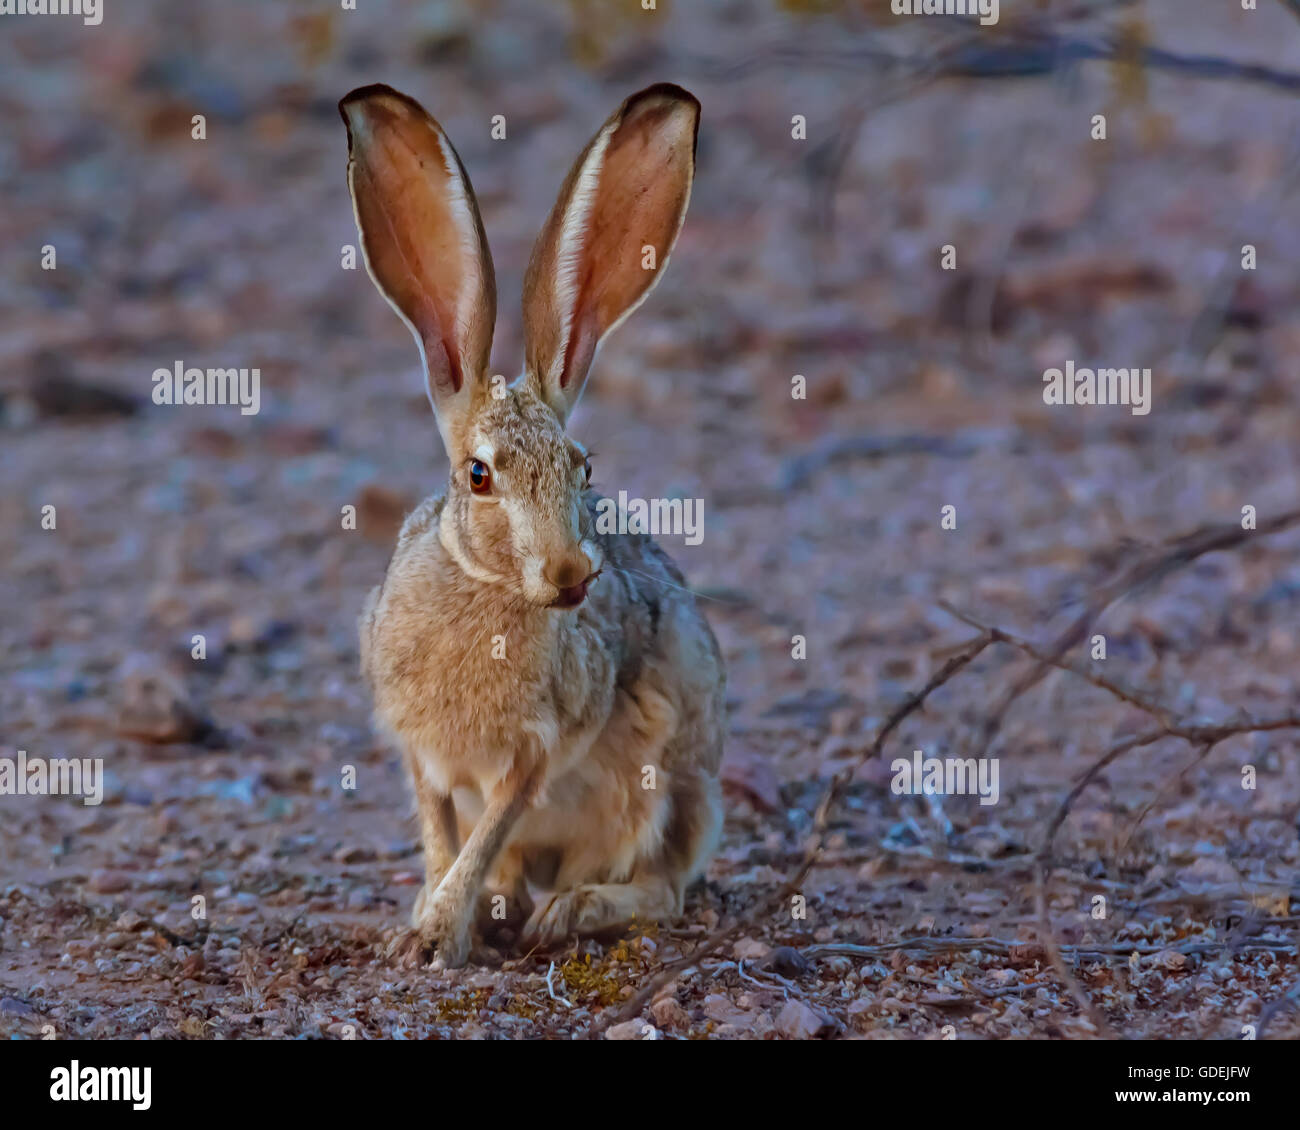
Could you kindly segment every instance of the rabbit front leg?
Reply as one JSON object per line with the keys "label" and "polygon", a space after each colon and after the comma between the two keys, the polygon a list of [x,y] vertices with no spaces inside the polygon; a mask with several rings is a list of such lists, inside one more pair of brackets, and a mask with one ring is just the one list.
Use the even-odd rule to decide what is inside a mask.
{"label": "rabbit front leg", "polygon": [[431,951],[450,969],[466,964],[470,949],[470,932],[479,896],[489,872],[508,841],[515,825],[532,798],[540,773],[536,766],[529,766],[525,771],[515,770],[494,788],[482,815],[453,863],[431,895],[423,899],[422,916],[414,925],[415,948],[422,954]]}
{"label": "rabbit front leg", "polygon": [[425,915],[425,905],[457,857],[460,847],[455,808],[452,797],[433,788],[420,771],[418,765],[411,766],[420,818],[425,869],[425,880],[416,899],[412,915],[412,926],[418,926]]}

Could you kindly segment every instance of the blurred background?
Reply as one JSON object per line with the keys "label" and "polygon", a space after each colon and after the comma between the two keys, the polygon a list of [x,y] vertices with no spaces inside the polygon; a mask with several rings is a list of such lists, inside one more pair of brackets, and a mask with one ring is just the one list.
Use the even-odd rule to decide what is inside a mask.
{"label": "blurred background", "polygon": [[[99,27],[68,17],[5,17],[0,44],[0,754],[104,759],[106,804],[0,796],[0,1031],[46,1020],[81,1035],[321,1034],[347,1014],[377,1035],[490,1025],[470,1010],[386,997],[368,947],[407,916],[420,862],[398,757],[371,733],[354,628],[365,592],[380,579],[404,512],[444,482],[445,465],[409,334],[342,249],[355,244],[337,99],[356,85],[383,81],[419,99],[445,126],[474,182],[496,266],[500,309],[492,366],[513,377],[522,363],[518,297],[529,248],[575,155],[624,96],[657,80],[684,84],[703,104],[695,194],[665,281],[602,351],[571,430],[596,451],[594,485],[605,494],[704,499],[703,544],[663,538],[700,594],[730,666],[727,838],[685,931],[743,909],[786,873],[827,776],[860,756],[882,717],[972,635],[938,600],[1042,640],[1141,547],[1256,507],[1262,521],[1297,502],[1297,205],[1300,24],[1293,4],[1002,1],[999,23],[891,15],[887,0],[626,0],[411,2],[105,2]],[[813,920],[756,924],[755,946],[981,928],[1012,937],[1030,921],[1023,863],[1068,783],[1135,721],[1133,710],[1080,681],[1054,675],[1015,707],[1000,735],[1001,803],[953,799],[942,816],[889,792],[885,765],[861,770],[812,893]],[[1078,804],[1058,843],[1074,863],[1051,907],[1061,937],[1197,938],[1248,912],[1292,932],[1299,772],[1291,733],[1224,741],[1203,762],[1171,740],[1118,764]],[[1107,615],[1107,671],[1191,716],[1278,712],[1297,702],[1298,538],[1285,533],[1237,554],[1212,556]],[[1116,1006],[1147,1034],[1203,1033],[1276,996],[1283,968],[1266,952],[1212,1005],[1190,979],[1176,1001],[1115,982]],[[1018,660],[992,651],[903,726],[884,754],[959,755]],[[1152,411],[1044,405],[1042,373],[1065,363],[1152,368]],[[261,369],[261,411],[153,405],[151,373],[176,364]],[[987,1034],[1069,1034],[1078,1017],[1065,995],[1032,1008],[988,1008]],[[930,1034],[943,1016],[921,1007],[838,1016],[841,1031]],[[157,925],[185,934],[195,892],[214,908],[201,945],[170,944]],[[1100,925],[1085,914],[1096,889],[1128,908]],[[771,1031],[693,1010],[684,987],[685,1023]],[[1242,762],[1260,766],[1259,790],[1240,789]],[[359,767],[358,789],[339,789],[341,766]],[[305,937],[306,973],[283,938]]]}

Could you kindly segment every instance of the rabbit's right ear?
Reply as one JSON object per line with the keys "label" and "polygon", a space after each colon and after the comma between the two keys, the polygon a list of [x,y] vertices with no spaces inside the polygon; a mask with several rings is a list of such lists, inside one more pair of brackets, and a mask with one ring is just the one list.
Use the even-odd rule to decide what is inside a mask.
{"label": "rabbit's right ear", "polygon": [[664,269],[684,218],[691,191],[700,105],[689,92],[673,84],[659,83],[629,97],[608,120],[578,158],[535,245],[524,282],[524,324],[528,371],[538,379],[544,396],[562,422],[579,398],[598,344],[646,297]]}
{"label": "rabbit's right ear", "polygon": [[428,389],[449,458],[455,459],[454,440],[476,395],[485,387],[495,315],[495,283],[493,267],[471,183],[442,127],[414,100],[383,84],[354,89],[339,104],[349,141],[348,181],[366,265],[376,286],[415,335],[427,373]]}

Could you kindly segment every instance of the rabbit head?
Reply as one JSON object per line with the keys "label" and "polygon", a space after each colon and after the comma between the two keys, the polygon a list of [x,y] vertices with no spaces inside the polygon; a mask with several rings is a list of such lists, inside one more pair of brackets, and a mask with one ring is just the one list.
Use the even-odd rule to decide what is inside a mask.
{"label": "rabbit head", "polygon": [[416,101],[384,85],[357,89],[339,103],[349,139],[348,178],[365,261],[376,286],[411,330],[419,347],[437,423],[450,463],[450,481],[439,533],[449,554],[469,576],[508,587],[533,604],[574,608],[603,564],[584,497],[591,473],[585,448],[567,435],[564,424],[582,392],[598,344],[647,296],[666,264],[686,212],[693,175],[699,104],[688,92],[669,84],[657,84],[627,99],[580,154],[534,247],[524,283],[525,372],[510,384],[488,372],[495,313],[495,275],[471,182],[443,129]]}

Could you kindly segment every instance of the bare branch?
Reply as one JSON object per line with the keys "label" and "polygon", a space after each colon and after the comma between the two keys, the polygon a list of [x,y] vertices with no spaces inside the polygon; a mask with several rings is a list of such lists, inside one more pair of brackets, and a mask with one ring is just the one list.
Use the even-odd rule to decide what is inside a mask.
{"label": "bare branch", "polygon": [[1300,712],[1292,712],[1277,717],[1261,720],[1243,716],[1236,720],[1207,724],[1176,723],[1171,725],[1159,725],[1123,740],[1114,745],[1082,775],[1061,803],[1049,825],[1043,845],[1039,853],[1040,860],[1046,862],[1050,855],[1051,846],[1057,832],[1067,816],[1074,801],[1096,778],[1104,768],[1132,749],[1143,747],[1167,737],[1179,737],[1195,745],[1214,745],[1227,738],[1241,734],[1300,728]]}
{"label": "bare branch", "polygon": [[[717,81],[734,81],[773,69],[788,70],[807,66],[824,71],[842,70],[859,76],[866,70],[909,77],[926,83],[946,79],[1021,79],[1045,77],[1084,63],[1124,62],[1197,79],[1238,82],[1292,94],[1300,92],[1300,73],[1211,55],[1181,53],[1154,46],[1137,46],[1110,38],[1089,39],[1057,34],[1042,27],[1005,35],[996,40],[968,32],[952,44],[935,51],[907,54],[885,46],[881,35],[860,34],[852,47],[794,44],[787,39],[767,45],[738,60],[688,55],[679,60],[686,73]],[[662,62],[649,53],[635,61],[648,72]],[[626,82],[627,60],[620,59],[621,77]],[[1290,8],[1300,7],[1295,0],[1284,0]]]}
{"label": "bare branch", "polygon": [[1205,527],[1166,542],[1163,548],[1138,561],[1111,584],[1102,588],[1048,649],[1036,667],[1014,684],[986,719],[977,746],[979,756],[984,756],[1000,729],[1007,712],[1017,699],[1038,683],[1051,667],[1057,664],[1067,652],[1085,639],[1093,623],[1119,599],[1138,589],[1151,585],[1209,553],[1234,548],[1259,536],[1265,536],[1300,525],[1300,507],[1283,513],[1259,525],[1257,529],[1247,530],[1234,523]]}
{"label": "bare branch", "polygon": [[990,634],[995,642],[1003,643],[1017,648],[1040,662],[1074,674],[1088,682],[1166,723],[1172,721],[1172,715],[1166,707],[1147,698],[1135,690],[1074,663],[1049,655],[1025,639],[999,628],[985,625],[975,617],[957,609],[946,601],[940,600],[937,606],[968,625]]}

